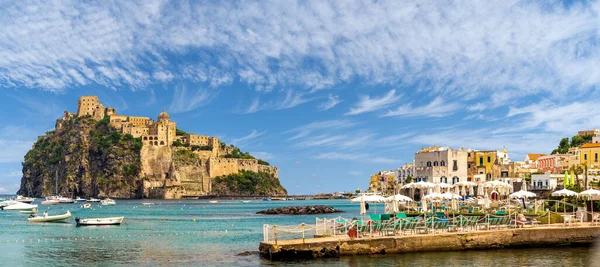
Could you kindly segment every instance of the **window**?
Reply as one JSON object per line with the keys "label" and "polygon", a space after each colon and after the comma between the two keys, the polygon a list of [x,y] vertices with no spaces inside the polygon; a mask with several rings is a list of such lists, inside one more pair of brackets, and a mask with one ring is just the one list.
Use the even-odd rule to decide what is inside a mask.
{"label": "window", "polygon": [[470,170],[471,166],[471,163],[468,163],[468,167]]}
{"label": "window", "polygon": [[471,157],[471,153],[468,153],[468,157]]}
{"label": "window", "polygon": [[487,162],[490,163],[491,162],[491,158],[489,155],[487,158]]}
{"label": "window", "polygon": [[423,162],[420,162],[420,167],[423,167]]}
{"label": "window", "polygon": [[431,161],[428,161],[427,163],[427,167],[431,167],[432,166]]}
{"label": "window", "polygon": [[594,162],[598,162],[598,153],[595,153]]}
{"label": "window", "polygon": [[434,161],[433,166],[438,166],[438,162],[436,161]]}
{"label": "window", "polygon": [[458,170],[457,160],[453,160],[453,169],[454,171]]}
{"label": "window", "polygon": [[440,163],[440,166],[446,166],[445,161],[442,160]]}
{"label": "window", "polygon": [[587,160],[587,154],[584,154],[584,160]]}
{"label": "window", "polygon": [[479,165],[482,166],[483,166],[483,159],[481,156],[479,159]]}

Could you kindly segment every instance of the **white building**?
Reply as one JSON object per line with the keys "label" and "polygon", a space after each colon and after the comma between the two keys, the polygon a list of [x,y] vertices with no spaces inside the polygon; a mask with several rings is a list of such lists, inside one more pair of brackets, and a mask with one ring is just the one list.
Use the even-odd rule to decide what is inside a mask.
{"label": "white building", "polygon": [[554,190],[557,186],[558,175],[542,174],[532,174],[531,179],[531,188],[528,188],[528,190]]}
{"label": "white building", "polygon": [[436,183],[442,182],[452,184],[467,181],[468,168],[467,161],[467,155],[468,151],[463,149],[456,150],[446,147],[441,147],[437,146],[435,147],[425,148],[415,153],[415,173],[414,180],[415,182],[424,181]]}

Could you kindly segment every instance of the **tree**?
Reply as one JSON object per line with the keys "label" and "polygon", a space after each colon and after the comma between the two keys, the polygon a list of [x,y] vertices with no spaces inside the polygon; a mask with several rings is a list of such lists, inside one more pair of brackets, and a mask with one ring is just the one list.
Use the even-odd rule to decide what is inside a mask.
{"label": "tree", "polygon": [[570,147],[569,142],[569,138],[562,138],[557,148],[553,150],[551,154],[566,154],[568,151]]}

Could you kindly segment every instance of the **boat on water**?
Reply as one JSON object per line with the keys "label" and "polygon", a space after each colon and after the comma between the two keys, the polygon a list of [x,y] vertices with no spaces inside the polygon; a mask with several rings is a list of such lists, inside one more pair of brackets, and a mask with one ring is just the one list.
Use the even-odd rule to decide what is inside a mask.
{"label": "boat on water", "polygon": [[24,210],[20,211],[20,214],[37,214],[37,209],[34,209],[30,210]]}
{"label": "boat on water", "polygon": [[72,198],[59,196],[58,199],[59,203],[70,204],[75,203],[75,202]]}
{"label": "boat on water", "polygon": [[43,205],[58,205],[59,203],[59,201],[57,200],[45,200],[40,203]]}
{"label": "boat on water", "polygon": [[32,204],[23,203],[19,202],[19,203],[3,207],[1,208],[4,210],[31,210],[38,207],[38,205]]}
{"label": "boat on water", "polygon": [[88,200],[79,197],[73,201],[76,203],[86,203],[87,201]]}
{"label": "boat on water", "polygon": [[264,200],[262,201],[272,201],[272,199],[268,197],[266,197],[262,199]]}
{"label": "boat on water", "polygon": [[120,225],[125,217],[110,217],[108,218],[75,218],[75,220],[77,224],[77,226],[84,226],[105,225]]}
{"label": "boat on water", "polygon": [[116,202],[113,200],[109,198],[105,198],[107,199],[101,200],[101,205],[105,206],[110,205],[116,205]]}
{"label": "boat on water", "polygon": [[29,223],[30,222],[62,222],[72,217],[72,216],[69,210],[65,214],[49,216],[48,215],[36,216],[33,215],[28,218]]}
{"label": "boat on water", "polygon": [[22,203],[14,200],[6,200],[1,202],[0,203],[0,207],[4,207],[17,204]]}
{"label": "boat on water", "polygon": [[155,203],[149,202],[144,202],[142,203],[144,206],[155,205]]}
{"label": "boat on water", "polygon": [[218,200],[211,200],[208,202],[213,203],[218,203]]}
{"label": "boat on water", "polygon": [[22,195],[17,195],[16,199],[15,200],[15,201],[29,204],[33,202],[34,200],[35,202],[35,198],[20,196]]}
{"label": "boat on water", "polygon": [[248,200],[241,200],[242,203],[249,203],[252,201]]}
{"label": "boat on water", "polygon": [[91,208],[91,204],[89,203],[83,203],[85,204],[81,205],[81,208],[87,209]]}
{"label": "boat on water", "polygon": [[87,200],[87,202],[101,202],[101,200],[99,199],[93,198],[89,198],[91,199]]}

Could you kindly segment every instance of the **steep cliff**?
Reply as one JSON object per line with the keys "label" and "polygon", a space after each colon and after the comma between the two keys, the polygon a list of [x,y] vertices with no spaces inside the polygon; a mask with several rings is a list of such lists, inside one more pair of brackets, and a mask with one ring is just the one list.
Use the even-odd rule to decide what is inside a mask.
{"label": "steep cliff", "polygon": [[107,196],[121,198],[132,198],[139,197],[138,192],[141,185],[138,178],[141,167],[140,152],[142,145],[141,140],[128,134],[123,135],[110,126],[108,118],[97,121],[88,116],[83,116],[64,121],[59,129],[49,132],[38,140],[33,147],[25,156],[23,164],[21,186],[18,194],[42,197],[57,194],[68,196]]}
{"label": "steep cliff", "polygon": [[256,172],[244,170],[240,170],[238,174],[231,174],[217,177],[212,180],[212,193],[215,195],[232,195],[255,196],[286,196],[287,192],[285,188],[282,187],[278,179],[269,173],[261,172]]}

